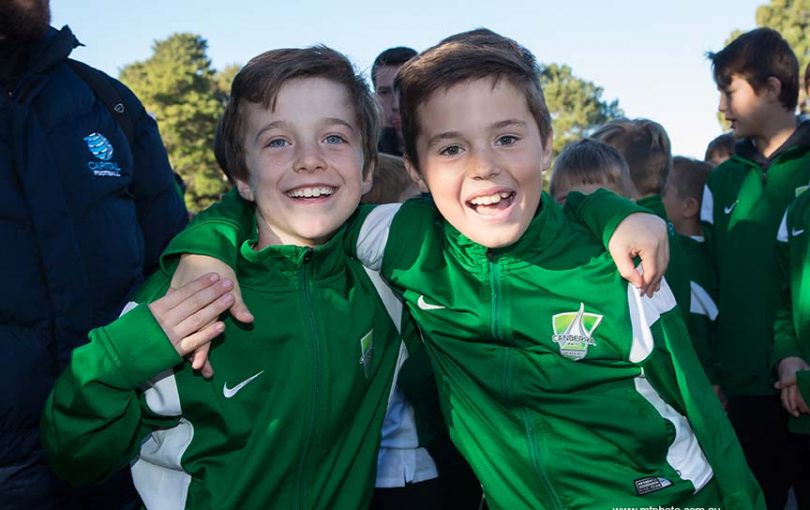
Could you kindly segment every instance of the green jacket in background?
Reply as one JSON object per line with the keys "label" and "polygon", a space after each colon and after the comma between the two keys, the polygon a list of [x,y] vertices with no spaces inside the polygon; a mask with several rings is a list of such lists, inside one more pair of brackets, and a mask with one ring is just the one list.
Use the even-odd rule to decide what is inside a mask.
{"label": "green jacket in background", "polygon": [[[684,505],[720,506],[728,510],[764,508],[759,488],[749,472],[735,436],[699,364],[668,285],[653,299],[644,298],[620,278],[611,259],[593,236],[574,224],[545,193],[541,207],[525,235],[513,246],[490,251],[464,237],[442,219],[429,199],[362,209],[350,222],[347,249],[370,267],[377,268],[399,291],[421,329],[436,374],[442,407],[452,438],[482,482],[490,509],[588,509],[610,506]],[[568,216],[583,220],[596,211],[600,227],[614,228],[634,206],[617,205],[607,194],[598,192],[586,198],[569,196]],[[222,231],[215,246],[191,250],[233,262],[234,219],[241,215],[239,202],[232,200],[207,213],[210,227]],[[213,219],[220,214],[232,219]]]}
{"label": "green jacket in background", "polygon": [[636,204],[651,211],[666,222],[669,240],[670,257],[665,276],[677,302],[685,322],[688,324],[690,319],[691,300],[689,263],[682,242],[681,237],[676,231],[666,212],[664,205],[659,195],[652,195],[638,200]]}
{"label": "green jacket in background", "polygon": [[[236,270],[244,299],[256,318],[248,328],[227,317],[225,333],[215,341],[209,355],[216,372],[211,380],[204,379],[181,360],[144,304],[139,305],[110,326],[92,331],[90,344],[75,350],[70,367],[62,374],[49,398],[43,420],[43,436],[54,470],[72,483],[90,482],[135,459],[132,468],[134,482],[148,508],[313,509],[356,509],[368,507],[373,490],[380,432],[395,374],[408,352],[398,332],[402,318],[402,305],[380,280],[344,254],[341,229],[328,244],[314,249],[275,245],[256,252],[252,247],[255,237],[241,244]],[[145,304],[165,294],[172,272],[161,272],[151,278],[135,300]],[[182,250],[183,237],[204,243],[212,240],[198,222],[173,243]],[[413,339],[415,330],[406,321],[403,332]]]}
{"label": "green jacket in background", "polygon": [[690,278],[691,297],[690,302],[689,319],[687,326],[696,353],[710,381],[714,384],[719,384],[713,352],[713,345],[716,333],[716,322],[718,314],[718,309],[716,304],[717,286],[712,264],[703,237],[679,236],[685,255]]}
{"label": "green jacket in background", "polygon": [[[797,356],[810,363],[810,193],[803,192],[787,210],[779,230],[777,240],[777,255],[783,286],[783,297],[777,310],[774,325],[774,342],[773,363],[775,367],[785,357]],[[810,416],[802,415],[797,418],[791,417],[789,423],[790,430],[795,433],[810,434]],[[800,393],[806,402],[810,402],[810,371],[799,371],[797,377]]]}
{"label": "green jacket in background", "polygon": [[770,395],[774,393],[772,367],[774,318],[780,295],[779,273],[776,262],[775,238],[783,214],[796,195],[796,189],[810,182],[810,122],[804,121],[789,140],[769,160],[764,160],[749,141],[738,144],[737,153],[709,174],[704,192],[701,214],[707,247],[713,261],[718,283],[718,306],[717,335],[714,352],[720,383],[728,396]]}

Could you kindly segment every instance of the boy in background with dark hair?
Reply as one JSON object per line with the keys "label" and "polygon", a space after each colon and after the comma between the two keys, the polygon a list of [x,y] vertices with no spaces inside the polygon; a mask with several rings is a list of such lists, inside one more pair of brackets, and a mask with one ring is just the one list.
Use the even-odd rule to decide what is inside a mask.
{"label": "boy in background with dark hair", "polygon": [[670,262],[665,275],[679,306],[684,319],[688,322],[691,296],[686,256],[681,245],[681,241],[669,219],[661,199],[661,195],[669,172],[672,166],[671,143],[665,130],[659,123],[646,119],[618,119],[609,122],[593,133],[592,138],[615,147],[627,163],[631,177],[637,192],[637,203],[653,212],[667,222],[669,234]]}
{"label": "boy in background with dark hair", "polygon": [[550,180],[550,194],[559,204],[564,204],[568,193],[572,191],[577,191],[584,194],[589,194],[600,188],[608,189],[619,195],[632,200],[637,195],[631,179],[627,165],[620,153],[610,145],[591,139],[584,139],[579,141],[568,144],[556,158]]}
{"label": "boy in background with dark hair", "polygon": [[796,191],[810,181],[810,123],[798,121],[795,114],[799,88],[798,60],[786,41],[774,30],[763,28],[744,33],[719,52],[710,54],[714,79],[720,91],[719,110],[730,123],[739,142],[734,155],[708,175],[701,214],[708,250],[714,261],[719,286],[718,301],[719,313],[715,353],[720,381],[728,398],[728,415],[737,432],[749,463],[763,488],[770,509],[783,508],[791,483],[797,492],[810,489],[810,481],[796,479],[796,463],[808,461],[796,459],[798,437],[788,433],[787,418],[773,387],[772,358],[774,346],[774,320],[780,289],[774,241],[783,213],[796,196]]}
{"label": "boy in background with dark hair", "polygon": [[704,157],[704,161],[714,167],[726,161],[734,154],[735,150],[736,140],[733,133],[724,133],[713,139],[708,145]]}
{"label": "boy in background with dark hair", "polygon": [[408,174],[401,157],[381,153],[373,177],[373,182],[371,190],[363,195],[361,201],[370,204],[381,204],[399,202],[421,195],[417,185]]}
{"label": "boy in background with dark hair", "polygon": [[383,120],[382,130],[378,147],[380,152],[402,157],[402,130],[398,103],[399,99],[394,87],[394,79],[399,69],[409,60],[417,55],[417,51],[407,47],[394,47],[384,51],[376,57],[371,69],[371,79],[375,94],[382,110]]}
{"label": "boy in background with dark hair", "polygon": [[714,389],[721,401],[725,404],[725,398],[719,385],[711,349],[714,338],[715,323],[718,313],[716,302],[717,286],[713,265],[706,250],[700,219],[701,204],[705,181],[712,168],[710,164],[689,158],[678,156],[673,158],[673,165],[668,177],[662,198],[667,214],[680,237],[686,257],[690,278],[691,297],[689,322],[687,324],[695,350]]}

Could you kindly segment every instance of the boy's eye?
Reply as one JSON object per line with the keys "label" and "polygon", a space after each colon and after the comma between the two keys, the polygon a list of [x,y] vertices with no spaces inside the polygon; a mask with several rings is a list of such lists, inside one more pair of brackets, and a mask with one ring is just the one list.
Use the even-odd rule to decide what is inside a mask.
{"label": "boy's eye", "polygon": [[451,156],[458,155],[461,151],[461,147],[456,145],[452,145],[443,149],[440,151],[440,155],[447,156]]}
{"label": "boy's eye", "polygon": [[513,135],[505,135],[498,138],[496,144],[502,146],[509,146],[514,144],[518,141],[518,137],[517,137]]}
{"label": "boy's eye", "polygon": [[345,143],[345,139],[342,137],[338,135],[327,135],[329,136],[325,137],[324,142],[328,144],[338,144]]}
{"label": "boy's eye", "polygon": [[285,139],[279,138],[275,138],[277,139],[271,139],[271,140],[267,142],[266,147],[273,148],[280,148],[284,147],[288,145],[288,143]]}

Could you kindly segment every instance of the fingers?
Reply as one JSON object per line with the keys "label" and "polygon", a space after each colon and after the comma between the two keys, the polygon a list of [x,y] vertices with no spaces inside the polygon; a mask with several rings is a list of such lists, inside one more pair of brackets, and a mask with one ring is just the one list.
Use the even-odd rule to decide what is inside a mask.
{"label": "fingers", "polygon": [[[176,349],[179,354],[184,357],[205,345],[208,344],[215,338],[224,331],[224,323],[217,321],[194,333],[184,337],[175,345]],[[197,357],[196,354],[192,361],[193,367]]]}
{"label": "fingers", "polygon": [[201,374],[202,374],[204,378],[209,379],[214,376],[214,371],[212,366],[210,362],[210,360],[206,359],[203,366],[201,370]]}
{"label": "fingers", "polygon": [[230,308],[230,312],[234,319],[242,323],[253,323],[254,317],[244,302],[238,284],[235,284],[232,293],[234,297],[234,303]]}
{"label": "fingers", "polygon": [[643,291],[645,285],[643,276],[636,268],[632,257],[628,256],[621,256],[615,260],[615,261],[619,274],[632,285],[642,290]]}
{"label": "fingers", "polygon": [[204,378],[209,379],[212,377],[214,372],[208,356],[210,350],[211,344],[210,342],[206,342],[195,350],[192,354],[191,364],[193,369],[200,371]]}
{"label": "fingers", "polygon": [[[195,332],[203,328],[210,323],[215,321],[218,317],[232,306],[234,301],[234,296],[230,293],[217,296],[208,294],[207,289],[201,297],[199,293],[171,311],[176,313],[179,321],[174,328],[175,334],[180,338],[189,337]],[[210,298],[215,297],[213,301]]]}
{"label": "fingers", "polygon": [[201,370],[207,360],[208,353],[210,349],[210,342],[208,342],[195,349],[191,354],[190,362],[194,370]]}
{"label": "fingers", "polygon": [[221,279],[217,273],[208,273],[179,288],[170,288],[166,295],[154,303],[162,302],[162,304],[168,310],[173,308],[196,293],[213,285]]}
{"label": "fingers", "polygon": [[[791,386],[782,391],[787,394],[787,405],[786,409],[792,416],[797,417],[800,415],[796,398],[796,394],[797,390],[796,386]],[[786,403],[783,399],[783,405]]]}

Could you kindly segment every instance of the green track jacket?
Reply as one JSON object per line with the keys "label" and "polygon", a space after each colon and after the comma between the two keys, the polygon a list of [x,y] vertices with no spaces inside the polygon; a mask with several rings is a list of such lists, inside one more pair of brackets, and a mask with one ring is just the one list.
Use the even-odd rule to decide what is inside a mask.
{"label": "green track jacket", "polygon": [[685,321],[689,322],[691,305],[690,276],[689,263],[681,237],[676,231],[666,212],[664,205],[659,195],[653,195],[637,200],[638,205],[646,208],[665,221],[667,225],[669,239],[670,257],[665,276],[675,297],[677,303]]}
{"label": "green track jacket", "polygon": [[690,336],[697,355],[710,381],[714,384],[719,384],[713,352],[716,333],[716,322],[718,314],[718,309],[716,304],[717,286],[713,267],[706,248],[704,239],[685,236],[680,236],[680,242],[685,254],[689,273],[691,294],[689,319],[687,325]]}
{"label": "green track jacket", "polygon": [[745,395],[749,396],[773,394],[772,358],[774,317],[780,294],[779,272],[776,266],[775,240],[781,218],[787,207],[795,198],[795,189],[807,184],[810,179],[810,122],[804,121],[784,146],[764,162],[749,141],[738,145],[737,154],[719,166],[708,176],[703,198],[701,214],[707,246],[718,278],[718,317],[715,355],[720,383],[729,396]]}
{"label": "green track jacket", "polygon": [[[787,210],[779,230],[777,240],[777,254],[783,285],[783,298],[777,311],[774,326],[774,344],[773,362],[775,366],[781,359],[791,356],[797,356],[810,363],[810,193],[803,192]],[[792,432],[797,433],[810,434],[810,416],[803,415],[798,418],[791,417],[789,427]],[[810,402],[810,371],[803,371],[796,374],[800,391],[806,402]]]}
{"label": "green track jacket", "polygon": [[[136,486],[148,509],[358,509],[368,507],[373,490],[380,430],[396,371],[408,352],[398,334],[403,306],[378,277],[344,255],[341,230],[327,245],[313,249],[281,245],[254,251],[251,240],[242,244],[236,268],[245,301],[256,316],[254,324],[246,328],[226,319],[226,328],[209,353],[216,375],[206,381],[178,356],[143,303],[107,327],[92,331],[90,344],[75,350],[70,366],[58,380],[45,409],[42,434],[52,464],[59,475],[74,483],[95,481],[130,461]],[[151,278],[135,300],[146,303],[164,294],[171,276],[163,271]],[[204,230],[192,226],[185,234],[199,239]]]}
{"label": "green track jacket", "polygon": [[[721,506],[726,510],[764,509],[761,493],[747,466],[733,432],[697,360],[668,285],[652,299],[643,298],[619,276],[601,245],[581,228],[570,223],[558,206],[544,193],[541,208],[525,235],[514,246],[490,251],[462,236],[444,221],[430,201],[419,200],[362,210],[350,224],[348,249],[367,265],[378,268],[399,291],[421,329],[437,377],[441,401],[452,439],[481,479],[490,509],[591,509],[618,506],[684,505]],[[193,251],[229,260],[228,236],[234,236],[232,219],[217,223],[209,211],[209,227],[223,229],[219,245]],[[237,218],[239,208],[229,204],[221,207],[218,213]],[[711,491],[697,492],[714,478]]]}

